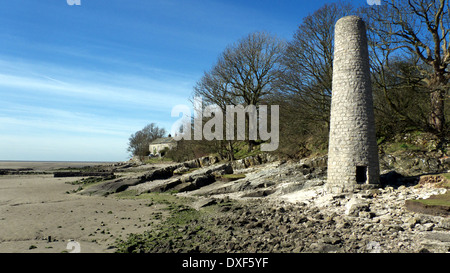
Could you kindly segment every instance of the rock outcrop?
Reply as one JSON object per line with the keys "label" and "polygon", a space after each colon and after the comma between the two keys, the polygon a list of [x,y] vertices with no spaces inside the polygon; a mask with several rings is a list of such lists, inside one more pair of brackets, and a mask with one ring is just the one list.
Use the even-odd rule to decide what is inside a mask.
{"label": "rock outcrop", "polygon": [[[431,215],[409,210],[406,206],[407,200],[428,198],[433,195],[445,193],[447,189],[430,187],[417,187],[420,176],[410,176],[384,167],[381,188],[337,194],[329,193],[325,190],[327,157],[304,159],[298,162],[282,161],[266,156],[257,156],[230,163],[218,162],[210,157],[167,166],[123,177],[94,186],[85,190],[83,194],[102,194],[128,190],[133,190],[135,194],[154,192],[170,192],[181,197],[195,197],[191,207],[198,211],[213,205],[220,206],[220,212],[181,227],[173,227],[182,232],[173,238],[160,237],[159,242],[145,251],[158,252],[340,252],[450,252],[450,218],[439,215]],[[231,174],[236,175],[237,180],[221,180],[221,175]],[[188,242],[196,242],[196,247],[192,248]],[[396,164],[401,164],[400,157],[396,157]]]}
{"label": "rock outcrop", "polygon": [[201,197],[191,206],[200,211],[205,207],[218,204],[218,211],[179,226],[171,226],[172,234],[154,229],[145,235],[151,241],[148,245],[140,243],[136,245],[131,240],[131,245],[124,244],[126,251],[148,252],[202,252],[206,253],[243,252],[255,253],[259,252],[282,253],[312,252],[329,253],[389,253],[448,252],[450,248],[450,218],[418,214],[405,210],[404,201],[410,198],[420,198],[443,191],[441,189],[402,187],[395,189],[391,187],[367,191],[336,195],[324,193],[322,185],[307,190],[308,194],[301,190],[276,199],[271,197],[246,199],[245,203],[241,201],[231,202],[229,198],[210,198]]}
{"label": "rock outcrop", "polygon": [[432,173],[439,173],[444,172],[450,169],[450,158],[446,156],[434,156],[429,153],[419,152],[405,152],[403,153],[382,154],[380,157],[380,164],[382,169],[386,171],[395,171],[405,176],[415,176],[423,174]]}

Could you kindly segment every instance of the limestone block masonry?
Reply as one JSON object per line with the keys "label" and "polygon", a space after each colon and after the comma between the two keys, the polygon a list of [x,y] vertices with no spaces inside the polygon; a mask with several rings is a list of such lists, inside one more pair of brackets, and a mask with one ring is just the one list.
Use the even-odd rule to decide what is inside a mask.
{"label": "limestone block masonry", "polygon": [[332,88],[332,96],[329,139],[327,182],[326,188],[328,192],[336,193],[352,191],[359,188],[367,188],[378,185],[380,173],[375,127],[372,92],[369,67],[369,58],[365,22],[357,16],[347,16],[338,20],[335,26],[335,37]]}

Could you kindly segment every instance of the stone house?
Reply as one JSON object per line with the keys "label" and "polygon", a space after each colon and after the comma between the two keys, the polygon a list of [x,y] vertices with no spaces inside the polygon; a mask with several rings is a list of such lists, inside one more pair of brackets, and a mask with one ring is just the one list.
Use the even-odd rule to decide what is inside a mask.
{"label": "stone house", "polygon": [[158,138],[151,142],[149,145],[150,156],[161,156],[161,151],[162,151],[166,148],[171,149],[175,148],[177,145],[177,141],[172,138],[170,134],[168,137],[166,137]]}

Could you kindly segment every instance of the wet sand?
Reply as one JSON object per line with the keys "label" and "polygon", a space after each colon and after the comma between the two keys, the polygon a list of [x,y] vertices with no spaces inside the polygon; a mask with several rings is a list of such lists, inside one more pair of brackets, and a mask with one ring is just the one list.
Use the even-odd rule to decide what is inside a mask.
{"label": "wet sand", "polygon": [[[80,186],[67,183],[79,180],[80,177],[54,178],[52,174],[30,174],[26,175],[0,175],[0,252],[38,253],[47,252],[59,253],[72,251],[66,249],[70,240],[78,241],[82,253],[102,253],[115,251],[111,246],[117,238],[125,238],[128,233],[141,233],[155,224],[153,213],[157,211],[162,211],[162,207],[147,206],[148,201],[142,200],[121,199],[114,197],[85,196],[71,192]],[[62,162],[0,162],[0,168],[32,168],[36,170],[52,170],[67,167],[79,167],[102,163]]]}

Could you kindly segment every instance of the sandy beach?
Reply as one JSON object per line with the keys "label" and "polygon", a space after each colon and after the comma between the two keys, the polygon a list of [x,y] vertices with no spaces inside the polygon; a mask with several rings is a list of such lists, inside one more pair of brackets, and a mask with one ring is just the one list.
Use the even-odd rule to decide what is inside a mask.
{"label": "sandy beach", "polygon": [[[108,247],[118,238],[125,238],[128,233],[140,233],[149,228],[156,222],[151,214],[160,208],[154,206],[148,207],[145,200],[137,200],[121,199],[113,197],[85,196],[71,192],[79,187],[69,183],[80,179],[80,177],[54,178],[52,174],[32,174],[22,175],[0,175],[0,252],[17,253],[36,253],[49,252],[53,253],[70,252],[75,249],[66,249],[70,240],[76,241],[80,246],[81,253],[97,253],[114,252],[114,248]],[[0,169],[32,168],[36,170],[45,171],[68,167],[80,167],[103,163],[63,162],[0,162]]]}
{"label": "sandy beach", "polygon": [[[66,247],[73,245],[79,246],[81,253],[146,252],[154,253],[271,252],[324,252],[357,253],[374,251],[388,253],[415,253],[422,252],[445,253],[450,249],[450,223],[447,215],[422,214],[405,208],[405,200],[425,199],[446,193],[448,189],[431,185],[422,185],[415,179],[397,180],[377,189],[341,194],[328,194],[324,189],[325,166],[321,165],[310,166],[302,162],[267,162],[246,167],[235,166],[232,174],[246,176],[240,179],[229,181],[218,179],[205,183],[212,171],[229,170],[230,163],[220,163],[202,166],[192,165],[186,174],[173,175],[165,180],[165,173],[179,165],[147,164],[137,166],[130,164],[108,164],[83,170],[105,170],[113,171],[118,178],[88,185],[82,191],[78,191],[80,185],[70,183],[82,179],[78,177],[54,177],[52,171],[44,172],[36,171],[38,167],[26,162],[33,171],[3,171],[8,168],[0,164],[3,173],[0,177],[0,252],[17,253],[72,252]],[[52,163],[41,163],[39,168],[49,170],[71,167],[71,163],[58,163],[58,168]],[[150,231],[142,237],[129,238],[128,234],[142,234],[146,231]],[[128,185],[125,191],[117,191],[117,184],[121,186]],[[14,163],[16,167],[24,168],[25,164]],[[116,239],[123,239],[123,243],[117,244]],[[174,190],[181,190],[176,194],[169,193]],[[320,156],[316,162],[323,162]]]}

